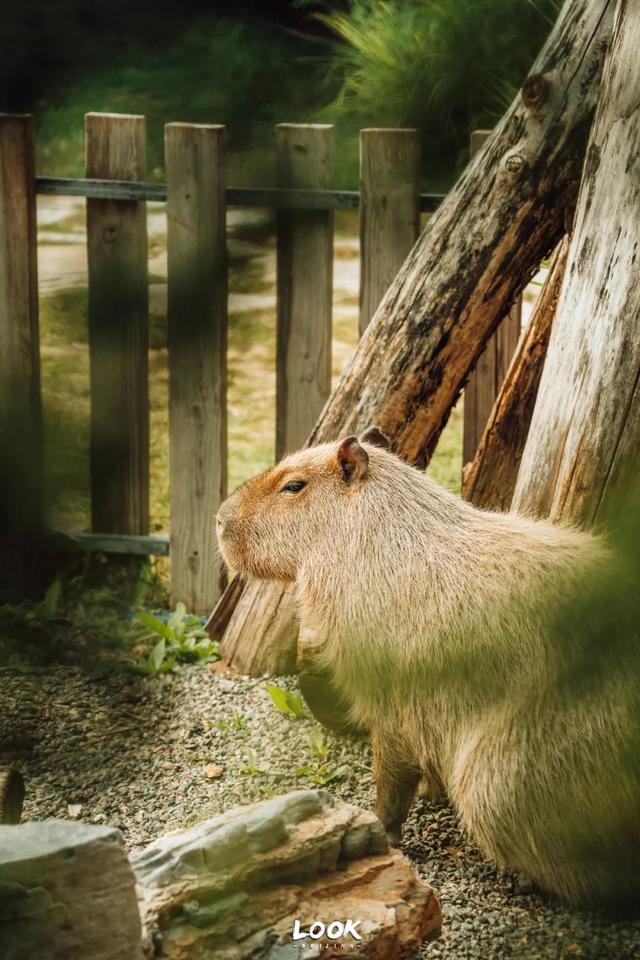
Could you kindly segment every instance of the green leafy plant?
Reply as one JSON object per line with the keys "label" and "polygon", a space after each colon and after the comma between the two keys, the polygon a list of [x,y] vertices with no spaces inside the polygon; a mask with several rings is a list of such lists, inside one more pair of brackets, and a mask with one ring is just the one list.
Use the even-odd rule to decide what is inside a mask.
{"label": "green leafy plant", "polygon": [[27,608],[24,615],[26,623],[44,625],[58,615],[60,605],[62,589],[62,584],[60,579],[55,579],[46,591],[42,600],[33,604],[28,610]]}
{"label": "green leafy plant", "polygon": [[139,638],[141,642],[160,637],[148,654],[141,657],[139,665],[143,672],[151,676],[170,671],[178,662],[211,662],[220,658],[218,643],[210,640],[199,617],[187,614],[185,604],[179,603],[166,621],[147,611],[140,611],[135,618],[148,631]]}
{"label": "green leafy plant", "polygon": [[312,753],[315,758],[315,762],[300,767],[295,770],[295,775],[302,778],[316,785],[323,786],[331,782],[342,778],[346,772],[344,767],[335,767],[329,763],[330,748],[319,728],[312,728],[308,735],[307,740]]}
{"label": "green leafy plant", "polygon": [[167,651],[166,640],[163,638],[157,642],[148,655],[142,662],[144,672],[152,676],[156,676],[161,672],[167,672],[173,665],[174,661],[166,660]]}
{"label": "green leafy plant", "polygon": [[246,719],[242,716],[238,714],[231,718],[223,718],[215,722],[214,726],[224,732],[243,732],[249,730],[249,725]]}
{"label": "green leafy plant", "polygon": [[252,776],[262,776],[267,775],[271,772],[269,770],[259,766],[259,762],[255,751],[251,749],[248,749],[245,758],[246,763],[242,771]]}
{"label": "green leafy plant", "polygon": [[318,759],[323,760],[327,758],[329,754],[329,748],[322,733],[319,729],[314,727],[309,733],[307,739],[310,747],[313,753]]}
{"label": "green leafy plant", "polygon": [[302,718],[306,713],[303,700],[300,696],[280,687],[273,685],[264,688],[268,694],[273,704],[278,711],[283,714],[297,719]]}

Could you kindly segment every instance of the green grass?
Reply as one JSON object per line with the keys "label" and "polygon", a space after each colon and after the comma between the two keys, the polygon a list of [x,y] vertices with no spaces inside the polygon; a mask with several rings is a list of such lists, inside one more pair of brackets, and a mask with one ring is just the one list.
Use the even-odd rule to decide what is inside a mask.
{"label": "green grass", "polygon": [[541,47],[559,8],[559,0],[353,0],[346,11],[329,13],[319,18],[343,41],[335,49],[329,76],[340,85],[339,93],[325,114],[349,130],[367,126],[416,127],[422,132],[424,172],[431,182],[451,182],[455,169],[468,160],[468,136],[473,129],[493,126],[510,103]]}
{"label": "green grass", "polygon": [[444,487],[458,494],[461,492],[462,462],[463,405],[460,400],[452,411],[447,424],[440,437],[435,451],[427,470],[429,476]]}
{"label": "green grass", "polygon": [[324,69],[310,55],[316,47],[264,22],[234,20],[218,16],[202,18],[161,46],[125,45],[118,52],[93,58],[55,89],[55,97],[41,99],[36,106],[38,129],[38,169],[45,175],[82,176],[84,164],[84,115],[87,111],[143,114],[147,117],[148,139],[148,176],[163,179],[163,125],[170,121],[220,123],[227,126],[228,173],[235,184],[272,182],[274,161],[271,146],[273,124],[283,121],[311,121],[319,108],[318,90],[325,92],[317,72]]}

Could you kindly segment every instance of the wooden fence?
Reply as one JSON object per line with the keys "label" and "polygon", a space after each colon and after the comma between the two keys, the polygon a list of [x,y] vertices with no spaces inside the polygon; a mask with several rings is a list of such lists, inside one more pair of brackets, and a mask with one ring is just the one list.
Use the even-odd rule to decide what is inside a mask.
{"label": "wooden fence", "polygon": [[[66,547],[115,553],[171,555],[171,595],[195,612],[209,612],[222,587],[215,546],[214,515],[226,492],[227,435],[226,408],[227,278],[225,216],[226,206],[271,207],[277,211],[277,308],[276,455],[303,444],[329,395],[332,319],[333,211],[360,209],[360,331],[364,330],[382,296],[418,236],[420,212],[435,210],[442,197],[420,193],[420,150],[417,130],[362,130],[360,136],[360,191],[333,190],[334,129],[326,125],[282,124],[276,128],[277,188],[239,189],[225,186],[223,126],[170,123],[165,128],[166,185],[145,182],[146,123],[144,117],[93,113],[86,116],[86,179],[36,177],[33,117],[0,115],[0,396],[22,404],[26,420],[40,424],[36,220],[36,194],[86,197],[89,300],[91,534],[56,535]],[[170,539],[149,536],[148,258],[145,201],[166,201],[167,225],[170,484]]]}

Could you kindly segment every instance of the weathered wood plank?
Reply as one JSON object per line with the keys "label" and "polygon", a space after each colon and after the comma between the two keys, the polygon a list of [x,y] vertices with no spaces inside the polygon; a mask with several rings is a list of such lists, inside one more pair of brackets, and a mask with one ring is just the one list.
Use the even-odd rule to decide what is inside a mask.
{"label": "weathered wood plank", "polygon": [[[484,349],[470,373],[464,392],[463,417],[463,491],[465,469],[474,457],[518,343],[521,324],[521,297],[518,296],[508,313],[501,322]],[[474,157],[491,135],[491,130],[475,130],[470,135],[470,158]]]}
{"label": "weathered wood plank", "polygon": [[0,569],[5,583],[10,582],[23,590],[34,581],[33,559],[36,552],[28,548],[27,541],[38,534],[43,521],[43,475],[40,380],[35,181],[35,138],[33,117],[0,115],[0,442],[2,446],[0,525]]}
{"label": "weathered wood plank", "polygon": [[[91,392],[91,443],[90,456],[92,529],[101,533],[147,533],[149,518],[149,410],[148,387],[148,282],[146,210],[144,202],[89,199],[87,203],[87,237],[89,296],[89,341]],[[138,180],[144,175],[146,140],[144,117],[91,113],[86,115],[86,167],[88,176]]]}
{"label": "weathered wood plank", "polygon": [[33,117],[29,115],[0,115],[0,396],[2,400],[2,413],[20,413],[26,424],[38,424],[40,416],[39,337],[38,312],[36,217],[34,186],[35,135]]}
{"label": "weathered wood plank", "polygon": [[[333,267],[333,214],[328,211],[280,211],[277,222],[277,356],[276,387],[276,454],[278,458],[301,445],[312,428],[329,395],[331,378],[332,285]],[[325,189],[332,183],[334,155],[334,128],[328,125],[302,124],[281,124],[276,127],[276,151],[279,185],[286,188]]]}
{"label": "weathered wood plank", "polygon": [[637,54],[640,47],[640,21],[637,3],[620,0],[582,177],[566,273],[529,434],[518,476],[512,508],[528,510],[557,519],[590,524],[596,519],[602,505],[628,481],[627,470],[637,479],[637,460],[640,447],[640,286],[638,279],[640,204],[640,79]]}
{"label": "weathered wood plank", "polygon": [[[486,342],[541,262],[565,231],[565,209],[574,203],[594,107],[598,96],[601,65],[608,40],[614,5],[613,0],[568,0],[524,86],[480,153],[476,156],[422,234],[361,338],[358,350],[309,437],[309,444],[363,431],[374,422],[391,438],[397,453],[420,466],[427,463],[458,394]],[[251,615],[254,610],[277,611],[281,585],[249,582],[225,632],[224,649],[234,649],[233,664],[243,672],[276,672],[284,660],[280,645],[271,650],[266,635],[283,636],[286,625]]]}
{"label": "weathered wood plank", "polygon": [[167,174],[168,329],[169,379],[171,592],[172,604],[182,600],[191,612],[209,613],[223,586],[223,574],[215,537],[215,513],[226,495],[227,467],[226,349],[227,345],[227,268],[224,187],[224,127],[171,123],[165,127],[165,163]]}
{"label": "weathered wood plank", "polygon": [[[318,190],[263,188],[242,188],[226,187],[226,206],[298,209],[333,210],[358,210],[360,203],[359,191],[339,190]],[[139,182],[102,179],[88,179],[53,177],[36,177],[37,193],[45,195],[72,196],[81,196],[100,199],[143,200],[162,202],[166,200],[166,185],[161,183]],[[420,211],[425,212],[434,212],[444,198],[443,194],[422,193],[419,197]]]}
{"label": "weathered wood plank", "polygon": [[360,335],[364,331],[387,289],[395,277],[418,237],[420,224],[420,174],[421,152],[419,131],[414,129],[365,129],[360,131],[360,276],[359,325]]}
{"label": "weathered wood plank", "polygon": [[52,549],[67,552],[98,552],[117,555],[150,556],[168,556],[170,552],[169,538],[158,536],[130,535],[87,533],[71,533],[53,530],[45,531],[47,538],[47,543]]}
{"label": "weathered wood plank", "polygon": [[463,484],[463,495],[478,506],[488,509],[507,510],[510,505],[539,387],[547,349],[565,270],[569,240],[565,237],[557,250],[543,287],[537,299],[529,325],[521,341],[495,403],[473,461],[468,465]]}

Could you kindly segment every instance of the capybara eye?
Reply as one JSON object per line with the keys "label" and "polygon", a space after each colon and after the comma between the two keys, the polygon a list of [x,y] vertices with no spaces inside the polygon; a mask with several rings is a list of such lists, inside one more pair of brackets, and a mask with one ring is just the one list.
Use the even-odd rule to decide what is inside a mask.
{"label": "capybara eye", "polygon": [[299,480],[293,480],[295,481],[290,481],[282,487],[280,492],[286,492],[295,493],[299,492],[307,485],[305,481]]}

